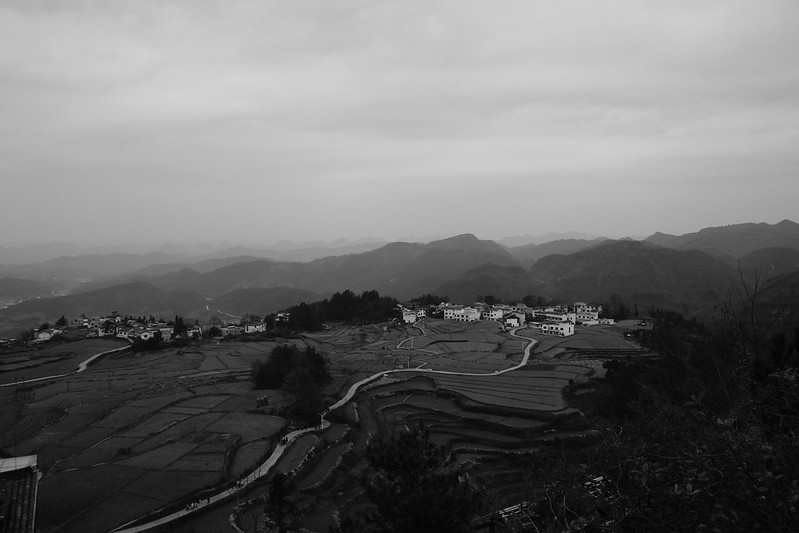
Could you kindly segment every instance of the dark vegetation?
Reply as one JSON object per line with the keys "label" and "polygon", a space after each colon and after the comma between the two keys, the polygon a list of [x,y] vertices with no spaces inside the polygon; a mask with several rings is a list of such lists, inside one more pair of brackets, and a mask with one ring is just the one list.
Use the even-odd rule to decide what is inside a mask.
{"label": "dark vegetation", "polygon": [[464,473],[450,463],[451,457],[447,450],[430,442],[428,433],[421,427],[371,442],[366,451],[369,468],[360,480],[366,494],[373,507],[360,515],[345,516],[341,522],[339,532],[434,533],[466,533],[474,530],[472,522],[480,509],[481,495]]}
{"label": "dark vegetation", "polygon": [[324,356],[311,347],[306,347],[303,351],[292,345],[282,345],[274,348],[265,361],[257,361],[253,364],[251,375],[256,388],[261,389],[282,389],[290,393],[294,400],[289,414],[293,418],[301,422],[318,421],[319,414],[324,408],[323,399],[319,391],[322,385],[329,381],[328,363]]}
{"label": "dark vegetation", "polygon": [[[398,302],[394,298],[386,297],[381,297],[377,291],[367,291],[358,296],[348,289],[343,292],[336,292],[331,298],[310,304],[304,303],[288,309],[291,329],[313,331],[323,329],[324,322],[343,322],[357,324],[362,324],[386,321],[398,316],[397,306]],[[271,320],[275,320],[274,315]]]}
{"label": "dark vegetation", "polygon": [[281,472],[276,472],[270,480],[268,493],[265,498],[265,504],[263,514],[265,524],[273,531],[277,533],[295,531],[298,526],[300,517],[299,511],[292,495],[296,490],[296,486],[290,478]]}
{"label": "dark vegetation", "polygon": [[794,531],[799,519],[799,420],[799,329],[793,320],[774,309],[760,305],[756,287],[743,285],[722,309],[718,323],[704,325],[670,311],[655,311],[654,328],[641,332],[641,342],[655,348],[662,356],[655,360],[615,360],[606,363],[607,378],[591,383],[594,393],[570,394],[570,400],[586,413],[605,436],[596,447],[581,450],[548,452],[534,461],[530,475],[543,483],[528,511],[535,516],[539,528],[557,531]]}
{"label": "dark vegetation", "polygon": [[420,306],[433,306],[438,305],[443,302],[449,302],[450,300],[448,296],[439,296],[431,293],[427,293],[410,299],[409,302]]}

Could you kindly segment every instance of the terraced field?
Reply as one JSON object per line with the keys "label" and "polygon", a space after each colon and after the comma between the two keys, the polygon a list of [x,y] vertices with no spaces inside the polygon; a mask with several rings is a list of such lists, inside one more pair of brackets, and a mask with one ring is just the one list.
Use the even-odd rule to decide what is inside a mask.
{"label": "terraced field", "polygon": [[[256,411],[256,399],[266,395],[275,409],[286,402],[283,392],[253,391],[248,375],[253,360],[265,357],[277,343],[249,343],[245,344],[206,344],[189,349],[142,353],[119,353],[100,359],[82,373],[0,389],[2,404],[20,413],[19,421],[5,422],[1,432],[4,447],[20,454],[37,453],[43,476],[39,485],[39,516],[37,525],[41,531],[103,531],[166,506],[178,505],[199,492],[253,469],[272,448],[284,429],[286,420]],[[41,364],[25,370],[32,376],[55,376],[76,369],[79,361],[98,351],[119,347],[120,342],[95,340],[75,342],[43,350],[29,358]]]}
{"label": "terraced field", "polygon": [[[363,467],[362,462],[352,463],[371,439],[420,424],[427,428],[433,441],[452,450],[457,461],[468,469],[496,505],[514,504],[524,499],[534,481],[526,477],[536,454],[546,447],[575,447],[591,445],[598,436],[579,411],[568,406],[561,391],[571,383],[584,382],[595,373],[599,365],[590,360],[567,361],[551,355],[553,349],[569,352],[575,349],[608,349],[622,356],[632,347],[614,328],[596,329],[584,339],[577,335],[565,340],[538,336],[532,328],[520,334],[535,337],[544,346],[535,350],[533,361],[523,368],[508,373],[494,374],[520,362],[526,341],[509,336],[492,323],[459,324],[427,320],[422,327],[427,335],[426,339],[416,330],[408,329],[413,341],[403,341],[396,351],[398,356],[410,356],[411,367],[419,370],[389,373],[363,387],[352,403],[334,413],[335,419],[345,422],[354,430],[345,437],[353,448],[341,459],[343,466],[327,475],[323,492],[309,479],[301,478],[302,500],[308,512],[305,526],[314,531],[325,531],[331,512],[344,506],[355,508],[364,505],[357,478]],[[361,352],[344,359],[368,361],[371,354]]]}
{"label": "terraced field", "polygon": [[[572,382],[583,382],[601,368],[602,356],[641,354],[613,328],[595,328],[566,339],[537,336],[533,328],[520,332],[541,341],[527,366],[505,373],[520,363],[528,341],[508,334],[496,323],[463,324],[432,320],[415,327],[343,327],[291,342],[312,344],[329,359],[333,379],[322,391],[331,405],[357,381],[376,374],[380,378],[363,387],[350,403],[330,414],[331,427],[297,439],[287,449],[274,470],[293,474],[305,527],[310,531],[327,531],[333,511],[364,505],[359,479],[365,468],[363,453],[369,441],[417,424],[425,425],[434,441],[452,449],[458,462],[464,465],[497,504],[513,504],[524,498],[531,481],[526,477],[530,462],[543,447],[589,445],[595,437],[580,412],[567,406],[561,391]],[[287,396],[280,391],[253,391],[248,376],[252,361],[265,357],[278,342],[204,344],[185,349],[139,354],[120,354],[102,359],[82,374],[0,389],[5,412],[1,436],[15,440],[18,453],[37,453],[43,473],[39,496],[41,532],[104,531],[156,510],[179,509],[210,487],[226,488],[233,479],[244,476],[269,455],[285,429],[286,421],[255,407],[260,398],[268,399],[268,410],[287,405]],[[249,500],[247,516],[257,516],[259,498],[266,493],[266,481],[199,515],[191,515],[154,531],[226,530],[228,518],[239,498]],[[53,375],[51,369],[72,370],[78,355],[53,351],[38,361],[36,375]]]}

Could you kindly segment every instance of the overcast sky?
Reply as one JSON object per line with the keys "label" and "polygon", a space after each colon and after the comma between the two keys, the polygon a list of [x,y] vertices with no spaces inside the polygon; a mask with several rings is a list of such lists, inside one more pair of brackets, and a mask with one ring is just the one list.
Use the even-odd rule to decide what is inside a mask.
{"label": "overcast sky", "polygon": [[193,241],[256,243],[379,236],[387,239],[472,232],[481,238],[572,231],[611,236],[645,235],[658,231],[679,234],[729,223],[799,221],[799,2],[750,1],[411,1],[57,1],[1,0],[0,15],[0,243],[64,241],[83,243]]}

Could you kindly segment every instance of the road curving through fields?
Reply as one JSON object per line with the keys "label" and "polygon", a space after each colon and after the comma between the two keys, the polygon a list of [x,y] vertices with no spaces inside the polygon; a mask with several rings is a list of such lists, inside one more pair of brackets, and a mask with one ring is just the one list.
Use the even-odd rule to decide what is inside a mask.
{"label": "road curving through fields", "polygon": [[361,387],[394,373],[417,373],[421,375],[442,374],[452,375],[493,377],[517,370],[527,365],[533,348],[538,344],[537,340],[516,333],[522,328],[515,328],[510,331],[511,336],[529,341],[525,347],[522,361],[517,365],[508,368],[487,373],[475,373],[448,371],[438,371],[427,368],[403,369],[394,369],[378,372],[352,385],[343,397],[321,413],[319,425],[292,431],[284,436],[267,459],[251,473],[223,490],[202,498],[193,505],[141,524],[135,525],[141,518],[127,523],[113,530],[113,533],[137,533],[168,524],[220,502],[235,498],[246,488],[269,473],[281,457],[297,438],[305,434],[317,431],[322,431],[331,425],[325,417],[328,413],[345,405],[352,400]]}

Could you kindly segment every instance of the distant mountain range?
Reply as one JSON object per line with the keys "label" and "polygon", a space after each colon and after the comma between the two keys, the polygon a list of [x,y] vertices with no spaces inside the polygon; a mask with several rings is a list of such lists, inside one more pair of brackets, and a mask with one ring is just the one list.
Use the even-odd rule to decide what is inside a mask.
{"label": "distant mountain range", "polygon": [[678,236],[661,233],[656,233],[646,239],[646,241],[660,246],[682,250],[700,250],[716,257],[728,257],[737,259],[761,249],[778,247],[799,249],[799,224],[787,219],[773,225],[762,223],[748,223],[706,228],[694,233],[690,233]]}
{"label": "distant mountain range", "polygon": [[528,268],[544,257],[554,254],[568,254],[599,245],[609,239],[602,237],[589,240],[583,239],[567,239],[551,241],[541,244],[531,244],[510,248],[509,251],[522,265]]}
{"label": "distant mountain range", "polygon": [[58,291],[59,287],[57,283],[21,278],[5,277],[7,278],[0,278],[0,302],[5,302],[22,299],[27,299],[45,297],[54,295],[53,293]]}
{"label": "distant mountain range", "polygon": [[359,253],[377,248],[387,243],[384,239],[368,238],[350,242],[345,239],[339,239],[330,243],[320,241],[297,243],[282,241],[270,246],[232,246],[226,243],[216,246],[205,243],[178,246],[174,244],[128,244],[93,246],[89,247],[58,242],[17,246],[0,246],[0,265],[13,266],[22,266],[36,264],[62,257],[117,255],[161,256],[167,258],[166,263],[199,261],[245,255],[261,258],[270,258],[283,261],[307,261],[332,255],[340,255],[350,253]]}
{"label": "distant mountain range", "polygon": [[[697,313],[722,300],[742,275],[749,279],[756,273],[771,283],[774,294],[780,293],[780,283],[791,284],[799,270],[799,224],[786,220],[776,224],[743,224],[714,228],[680,236],[657,233],[641,241],[571,238],[512,247],[466,234],[427,243],[394,242],[360,252],[316,258],[306,261],[287,261],[239,252],[225,257],[194,258],[161,253],[93,255],[57,258],[30,265],[0,267],[0,298],[38,298],[0,310],[0,322],[18,327],[24,317],[31,322],[116,311],[124,314],[205,317],[216,311],[233,315],[274,312],[304,301],[315,301],[347,288],[357,293],[370,289],[403,300],[430,292],[465,304],[490,295],[512,303],[531,293],[566,302],[581,300],[603,303],[614,294],[644,311],[653,306]],[[63,297],[48,297],[72,276],[92,277],[93,281]],[[52,278],[63,280],[57,289]]]}
{"label": "distant mountain range", "polygon": [[547,296],[568,301],[580,300],[601,303],[607,301],[610,295],[617,294],[629,305],[636,304],[643,310],[653,307],[695,311],[724,299],[729,288],[736,280],[736,271],[726,264],[701,251],[695,250],[682,251],[665,248],[638,241],[608,241],[602,245],[567,255],[550,255],[537,262],[529,272],[532,277],[547,287]]}

